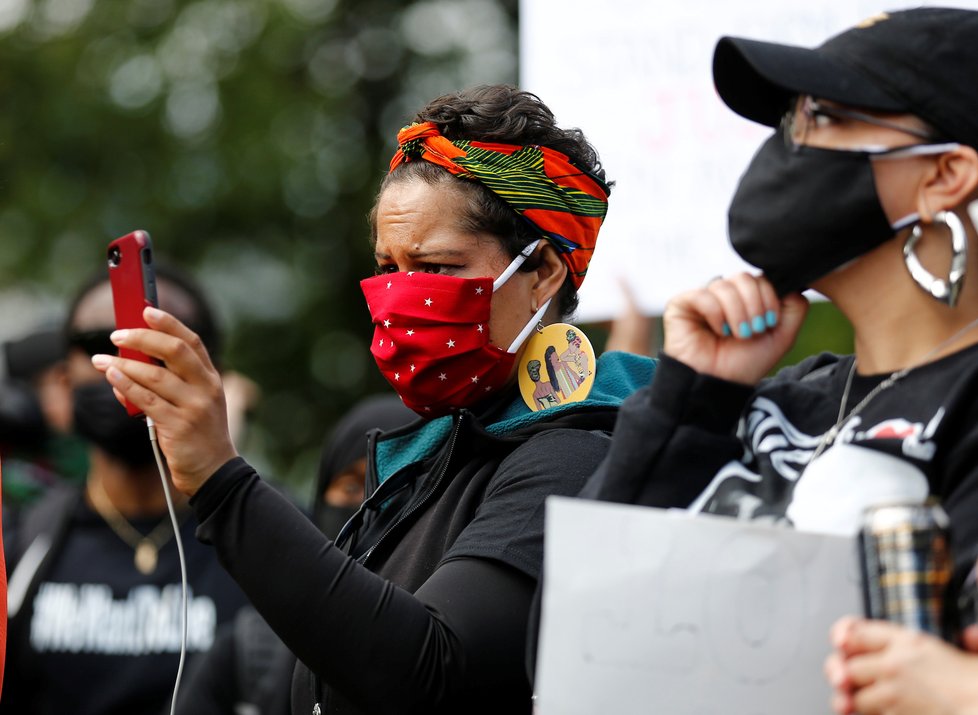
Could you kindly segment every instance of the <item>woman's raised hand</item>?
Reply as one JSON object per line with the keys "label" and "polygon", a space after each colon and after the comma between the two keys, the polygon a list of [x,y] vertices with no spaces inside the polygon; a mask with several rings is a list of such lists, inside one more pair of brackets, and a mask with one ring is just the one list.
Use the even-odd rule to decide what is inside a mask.
{"label": "woman's raised hand", "polygon": [[808,301],[799,294],[791,294],[779,300],[770,283],[761,276],[742,273],[730,277],[713,279],[704,287],[679,294],[667,304],[663,318],[665,338],[664,352],[699,372],[739,383],[755,384],[769,372],[794,342],[808,309]]}
{"label": "woman's raised hand", "polygon": [[131,329],[112,333],[112,341],[118,346],[138,350],[163,362],[163,366],[107,355],[98,355],[91,359],[96,368],[104,372],[119,399],[125,399],[139,408],[155,423],[158,440],[167,462],[175,488],[191,496],[220,467],[237,454],[229,435],[227,413],[221,379],[199,337],[173,316],[159,309],[146,308],[143,316],[150,329]]}

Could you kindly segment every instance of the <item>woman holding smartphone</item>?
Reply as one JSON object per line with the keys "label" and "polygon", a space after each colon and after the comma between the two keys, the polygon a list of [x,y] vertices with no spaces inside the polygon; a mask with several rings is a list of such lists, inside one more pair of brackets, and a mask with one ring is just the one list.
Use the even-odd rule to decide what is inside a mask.
{"label": "woman holding smartphone", "polygon": [[632,385],[650,380],[652,361],[622,354],[605,355],[594,368],[596,380],[588,398],[533,413],[516,388],[528,334],[571,313],[605,212],[608,190],[596,153],[579,131],[558,128],[550,111],[534,95],[495,85],[435,99],[399,135],[399,146],[370,216],[378,275],[361,283],[376,329],[371,348],[380,368],[405,403],[424,418],[411,427],[369,440],[368,498],[335,543],[328,540],[238,457],[227,432],[220,380],[198,338],[171,315],[149,308],[144,315],[151,328],[114,334],[115,345],[137,348],[166,362],[166,369],[102,355],[93,359],[118,392],[153,419],[176,486],[189,496],[201,523],[199,537],[209,542],[265,618],[301,661],[293,682],[293,712],[445,713],[531,713],[531,694],[524,662],[527,617],[542,562],[543,501],[548,494],[575,495],[606,452],[619,402]]}

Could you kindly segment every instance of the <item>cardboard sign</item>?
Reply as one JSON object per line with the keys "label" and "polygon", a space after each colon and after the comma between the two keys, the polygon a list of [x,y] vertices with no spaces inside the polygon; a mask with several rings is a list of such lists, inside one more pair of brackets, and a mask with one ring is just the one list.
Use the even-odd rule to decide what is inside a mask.
{"label": "cardboard sign", "polygon": [[596,713],[692,715],[829,715],[830,689],[822,674],[823,661],[829,652],[829,626],[841,615],[861,613],[856,553],[852,538],[819,535],[723,518],[564,498],[551,497],[547,503],[543,608],[536,686],[538,715],[592,715]]}

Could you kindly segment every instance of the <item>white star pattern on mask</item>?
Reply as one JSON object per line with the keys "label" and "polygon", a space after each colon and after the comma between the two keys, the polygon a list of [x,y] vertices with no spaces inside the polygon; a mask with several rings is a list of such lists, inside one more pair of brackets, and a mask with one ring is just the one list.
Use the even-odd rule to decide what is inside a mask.
{"label": "white star pattern on mask", "polygon": [[477,332],[482,333],[484,332],[483,326],[480,324],[478,325],[477,326]]}
{"label": "white star pattern on mask", "polygon": [[405,274],[409,277],[413,276],[415,272],[413,271],[409,271]]}
{"label": "white star pattern on mask", "polygon": [[383,346],[384,344],[384,339],[380,339],[379,344],[379,346]]}
{"label": "white star pattern on mask", "polygon": [[480,295],[482,294],[484,289],[480,286],[478,287],[476,287],[475,291],[476,295]]}
{"label": "white star pattern on mask", "polygon": [[410,370],[412,373],[414,372],[416,368],[414,364],[411,364],[410,366]]}
{"label": "white star pattern on mask", "polygon": [[449,339],[446,344],[448,348],[453,348],[455,345],[455,341],[450,339]]}
{"label": "white star pattern on mask", "polygon": [[388,319],[383,321],[383,324],[385,328],[389,328],[391,324],[391,321]]}
{"label": "white star pattern on mask", "polygon": [[392,281],[388,281],[386,285],[386,288],[389,289],[392,287]]}
{"label": "white star pattern on mask", "polygon": [[395,381],[399,381],[400,376],[399,373],[395,372],[394,375],[394,377]]}
{"label": "white star pattern on mask", "polygon": [[431,306],[433,302],[431,298],[426,298],[424,302],[425,306]]}
{"label": "white star pattern on mask", "polygon": [[479,378],[478,376],[474,376],[470,379],[473,384],[477,384],[479,382]]}
{"label": "white star pattern on mask", "polygon": [[491,391],[492,387],[490,386],[486,386],[485,389],[486,393],[487,392]]}
{"label": "white star pattern on mask", "polygon": [[413,336],[415,333],[416,332],[412,329],[410,329],[406,331],[406,335],[409,336]]}
{"label": "white star pattern on mask", "polygon": [[443,381],[447,380],[447,375],[444,373],[440,373],[438,377],[439,381]]}

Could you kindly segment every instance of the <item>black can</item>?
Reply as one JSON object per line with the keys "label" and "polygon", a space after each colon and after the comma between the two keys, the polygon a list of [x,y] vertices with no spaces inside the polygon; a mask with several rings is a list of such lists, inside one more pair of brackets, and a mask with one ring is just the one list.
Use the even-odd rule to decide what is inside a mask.
{"label": "black can", "polygon": [[944,510],[937,504],[899,504],[874,507],[867,510],[859,537],[860,562],[865,613],[867,617],[892,621],[908,627],[943,637],[945,594],[952,575],[952,562],[948,540],[948,517]]}

